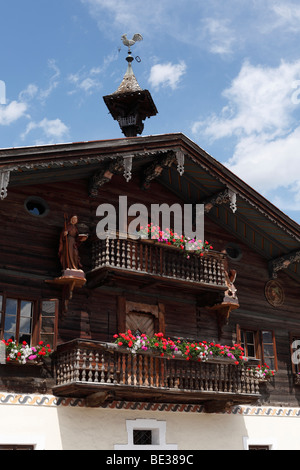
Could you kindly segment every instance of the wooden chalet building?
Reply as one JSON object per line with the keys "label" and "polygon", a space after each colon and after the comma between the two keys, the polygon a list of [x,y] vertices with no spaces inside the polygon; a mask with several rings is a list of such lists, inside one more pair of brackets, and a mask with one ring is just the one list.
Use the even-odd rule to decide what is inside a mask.
{"label": "wooden chalet building", "polygon": [[[125,136],[119,139],[0,150],[0,338],[5,340],[0,349],[0,419],[5,425],[0,432],[0,449],[159,449],[163,450],[216,449],[299,449],[300,383],[298,376],[297,354],[300,325],[299,291],[300,283],[300,231],[298,225],[184,135],[179,133],[140,137],[144,120],[157,112],[149,92],[139,89],[128,59],[128,69],[118,92],[104,98],[113,117],[118,121]],[[188,257],[172,246],[123,236],[119,226],[115,237],[99,238],[96,227],[101,219],[96,209],[105,203],[114,206],[117,220],[125,209],[119,202],[126,195],[127,205],[142,204],[149,209],[154,204],[204,205],[204,236],[214,248],[202,256],[193,253]],[[173,341],[204,342],[231,347],[242,345],[249,361],[243,363],[220,355],[205,361],[187,360],[178,353],[170,357],[146,350],[132,354],[129,349],[116,344],[114,336],[130,329],[134,335],[160,333]],[[8,340],[35,347],[42,341],[54,354],[22,363],[8,358]],[[276,374],[264,379],[257,371],[265,362]]]}

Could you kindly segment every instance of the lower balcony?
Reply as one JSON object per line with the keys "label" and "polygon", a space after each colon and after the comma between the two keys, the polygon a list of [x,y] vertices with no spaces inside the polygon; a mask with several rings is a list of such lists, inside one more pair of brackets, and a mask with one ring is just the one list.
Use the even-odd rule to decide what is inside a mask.
{"label": "lower balcony", "polygon": [[85,398],[88,406],[98,406],[103,403],[116,400],[135,401],[147,401],[163,403],[196,404],[202,404],[207,412],[224,411],[229,406],[255,403],[260,398],[259,387],[259,382],[252,369],[235,364],[228,359],[215,359],[205,362],[188,361],[180,357],[170,359],[147,352],[133,354],[126,349],[122,349],[115,344],[80,340],[75,340],[58,346],[56,354],[56,385],[53,389],[53,393],[57,396]]}

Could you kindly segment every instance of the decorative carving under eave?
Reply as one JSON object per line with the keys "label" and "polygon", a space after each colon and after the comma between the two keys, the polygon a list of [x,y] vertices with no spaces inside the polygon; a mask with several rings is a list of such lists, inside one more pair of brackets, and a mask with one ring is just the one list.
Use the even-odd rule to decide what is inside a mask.
{"label": "decorative carving under eave", "polygon": [[151,181],[155,179],[160,176],[163,170],[172,166],[172,164],[176,162],[176,155],[171,151],[166,154],[166,155],[158,157],[148,166],[146,168],[143,173],[143,177],[142,186],[143,189],[149,189]]}
{"label": "decorative carving under eave", "polygon": [[230,205],[230,207],[233,213],[235,213],[237,209],[236,200],[236,193],[232,190],[228,188],[225,189],[225,190],[214,195],[206,199],[201,203],[204,204],[204,209],[207,214],[215,205],[219,205],[227,203],[231,204]]}
{"label": "decorative carving under eave", "polygon": [[103,169],[96,173],[90,178],[89,191],[89,195],[92,197],[96,197],[98,194],[98,189],[104,184],[111,181],[113,175],[123,174],[124,170],[124,160],[120,157],[107,164]]}
{"label": "decorative carving under eave", "polygon": [[10,175],[10,170],[3,170],[5,171],[0,171],[0,199],[2,200],[6,198],[7,196],[7,188],[9,183]]}
{"label": "decorative carving under eave", "polygon": [[295,251],[272,260],[269,263],[269,269],[270,277],[273,279],[277,278],[277,274],[280,270],[288,268],[290,264],[300,261],[300,250]]}

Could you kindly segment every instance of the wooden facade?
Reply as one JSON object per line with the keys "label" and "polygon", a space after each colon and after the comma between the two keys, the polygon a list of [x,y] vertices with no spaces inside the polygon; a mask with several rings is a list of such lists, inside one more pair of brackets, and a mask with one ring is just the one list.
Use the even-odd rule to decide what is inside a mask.
{"label": "wooden facade", "polygon": [[[0,364],[0,390],[23,393],[53,393],[59,396],[85,397],[90,407],[114,399],[124,399],[129,396],[154,402],[203,403],[208,411],[225,408],[233,404],[250,403],[299,407],[300,387],[297,379],[298,367],[293,355],[292,342],[300,337],[299,280],[300,227],[182,134],[167,135],[5,150],[0,150],[0,175],[10,175],[1,189],[0,216],[2,229],[0,233],[0,261],[1,337],[25,338],[34,345],[43,340],[52,345],[55,354],[42,365]],[[213,246],[212,252],[202,260],[195,258],[192,266],[178,252],[132,240],[101,241],[96,237],[97,207],[105,202],[114,205],[118,215],[119,197],[125,195],[129,206],[135,203],[152,204],[205,204],[205,237]],[[239,366],[220,362],[189,366],[180,359],[150,359],[148,354],[134,359],[112,345],[114,334],[139,326],[153,332],[162,331],[167,337],[229,344],[242,343],[253,363],[269,362],[276,372],[274,377],[263,383]],[[70,217],[75,214],[88,232],[88,239],[80,246],[79,251],[86,282],[62,285],[58,280],[62,271],[58,255],[59,239],[64,227],[64,215]],[[225,274],[229,269],[236,271],[237,302],[223,303],[227,288]],[[22,305],[31,308],[31,318],[26,322],[21,317]]]}

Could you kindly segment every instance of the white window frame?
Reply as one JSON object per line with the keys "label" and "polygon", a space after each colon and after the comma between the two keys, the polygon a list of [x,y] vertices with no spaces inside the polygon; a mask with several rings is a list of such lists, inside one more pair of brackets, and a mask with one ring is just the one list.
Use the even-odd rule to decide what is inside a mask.
{"label": "white window frame", "polygon": [[263,438],[249,438],[248,436],[244,436],[243,439],[243,444],[244,450],[249,450],[249,446],[268,446],[270,451],[271,450],[277,450],[277,440],[273,438],[267,438],[269,437]]}
{"label": "white window frame", "polygon": [[45,437],[42,435],[30,434],[26,435],[16,434],[0,434],[0,445],[29,445],[33,446],[34,450],[45,450]]}
{"label": "white window frame", "polygon": [[[126,426],[128,437],[128,444],[122,445],[114,445],[114,450],[177,450],[178,446],[175,444],[166,444],[166,422],[153,419],[137,419],[133,420],[126,420]],[[152,445],[134,445],[133,436],[133,430],[152,430]]]}

